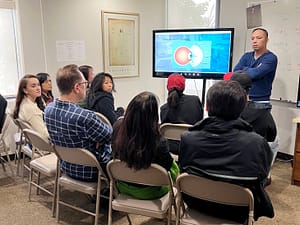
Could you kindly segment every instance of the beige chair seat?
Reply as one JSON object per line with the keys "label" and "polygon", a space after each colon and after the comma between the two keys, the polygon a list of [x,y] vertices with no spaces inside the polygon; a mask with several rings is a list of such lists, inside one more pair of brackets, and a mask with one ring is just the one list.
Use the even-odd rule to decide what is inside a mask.
{"label": "beige chair seat", "polygon": [[74,190],[88,194],[92,195],[96,194],[97,188],[97,182],[87,182],[74,179],[69,176],[65,174],[61,174],[63,175],[59,178],[59,183],[67,189],[70,190]]}
{"label": "beige chair seat", "polygon": [[57,161],[57,157],[54,152],[50,154],[46,155],[35,159],[30,161],[30,167],[36,170],[49,177],[54,176],[56,175]]}
{"label": "beige chair seat", "polygon": [[[147,200],[140,200],[127,195],[122,194],[118,194],[115,198],[112,203],[112,208],[117,211],[122,211],[133,214],[140,214],[142,210],[143,211],[143,215],[150,217],[161,218],[165,218],[168,212],[168,211],[170,204],[170,200],[169,193],[167,193],[167,194],[158,199],[152,200],[151,201]],[[176,188],[173,188],[174,192],[176,192]]]}
{"label": "beige chair seat", "polygon": [[222,219],[216,218],[211,216],[192,209],[187,208],[184,216],[181,218],[180,225],[199,225],[216,224],[229,225],[240,224],[229,220]]}

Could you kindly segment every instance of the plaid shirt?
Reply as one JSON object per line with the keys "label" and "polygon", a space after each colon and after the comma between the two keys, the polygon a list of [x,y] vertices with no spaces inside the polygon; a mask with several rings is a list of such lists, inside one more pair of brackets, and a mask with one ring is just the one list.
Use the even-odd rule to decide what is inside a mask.
{"label": "plaid shirt", "polygon": [[[107,163],[111,158],[111,149],[109,145],[111,140],[112,129],[99,119],[94,112],[81,108],[77,104],[56,99],[55,101],[51,103],[46,107],[44,116],[46,125],[49,133],[51,143],[60,146],[74,148],[84,148],[91,151],[97,158],[100,163]],[[62,161],[61,167],[64,172],[74,178],[82,180],[92,180],[97,179],[98,174],[98,170],[97,168],[78,165],[69,163]],[[107,143],[102,145],[100,149],[96,149],[96,143]]]}

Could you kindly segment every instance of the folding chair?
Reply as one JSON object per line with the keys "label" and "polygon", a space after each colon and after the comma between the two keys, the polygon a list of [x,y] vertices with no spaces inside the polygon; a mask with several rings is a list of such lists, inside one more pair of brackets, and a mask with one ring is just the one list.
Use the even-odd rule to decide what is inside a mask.
{"label": "folding chair", "polygon": [[[181,139],[181,134],[186,131],[187,131],[189,127],[192,127],[192,125],[188,124],[181,124],[169,123],[165,123],[160,125],[160,131],[161,135],[165,137],[166,139],[176,141],[180,141]],[[172,154],[171,154],[173,158],[177,161],[178,161],[178,155]]]}
{"label": "folding chair", "polygon": [[[47,141],[49,140],[44,140],[38,133],[33,130],[29,129],[24,129],[23,131],[25,136],[28,138],[33,147],[33,148],[37,149],[51,153],[52,154],[45,155],[31,160],[30,163],[29,189],[29,202],[31,199],[31,193],[32,185],[36,187],[38,191],[39,189],[42,190],[52,196],[53,196],[52,210],[52,214],[54,217],[54,212],[56,196],[56,185],[57,183],[55,178],[54,181],[54,185],[53,192],[52,192],[48,190],[44,187],[40,185],[40,174],[44,175],[48,177],[56,177],[57,166],[58,162],[56,154],[54,152],[53,146]],[[34,182],[33,176],[36,171],[37,173],[37,180],[38,181]]]}
{"label": "folding chair", "polygon": [[213,180],[203,177],[183,173],[177,177],[176,182],[177,192],[177,206],[176,225],[193,225],[216,224],[240,224],[235,222],[227,220],[214,217],[189,208],[184,205],[182,198],[182,193],[186,193],[190,196],[205,200],[211,202],[237,206],[249,206],[249,214],[247,224],[252,225],[254,222],[253,216],[254,210],[254,200],[252,192],[247,188],[242,187],[237,185],[226,182]]}
{"label": "folding chair", "polygon": [[[11,116],[13,121],[18,128],[19,130],[19,132],[15,134],[16,150],[15,156],[15,160],[17,160],[17,175],[19,175],[19,173],[21,162],[21,157],[22,153],[31,158],[32,158],[32,150],[27,144],[29,143],[23,133],[23,129],[32,129],[30,125],[26,122],[19,119],[14,119],[11,114]],[[25,156],[23,156],[22,165],[23,165],[22,170],[22,178],[24,178],[24,169],[30,171],[30,167],[29,166],[25,164]]]}
{"label": "folding chair", "polygon": [[[171,178],[166,170],[162,167],[156,164],[152,164],[149,168],[145,169],[137,170],[127,167],[126,163],[122,162],[119,160],[111,160],[107,166],[107,170],[110,180],[110,193],[109,206],[108,225],[112,225],[112,210],[121,211],[127,213],[127,218],[131,225],[131,221],[128,215],[128,213],[142,215],[150,217],[161,218],[167,218],[167,224],[170,225],[171,221],[172,204],[175,208],[174,199],[174,192]],[[160,186],[167,185],[170,191],[162,197],[158,199],[150,200],[140,200],[124,194],[118,192],[116,185],[116,181],[122,181],[139,184],[153,186]],[[112,197],[114,192],[114,198]]]}
{"label": "folding chair", "polygon": [[4,123],[2,128],[2,132],[0,134],[0,162],[2,165],[4,171],[6,171],[5,164],[6,163],[8,163],[8,167],[9,166],[12,173],[14,176],[14,171],[12,167],[9,152],[9,148],[7,144],[6,143],[7,130],[9,126],[10,122],[10,120],[6,113],[4,116]]}
{"label": "folding chair", "polygon": [[95,112],[95,113],[102,121],[103,122],[110,126],[112,129],[112,124],[110,122],[107,117],[102,114],[98,112]]}
{"label": "folding chair", "polygon": [[[54,149],[59,159],[59,163],[58,168],[60,168],[60,161],[63,160],[70,163],[92,167],[97,167],[99,172],[98,175],[98,182],[87,182],[81,181],[74,179],[63,173],[58,169],[57,191],[56,208],[56,213],[57,221],[59,221],[59,204],[62,204],[75,210],[86,213],[95,217],[95,225],[98,225],[98,221],[100,204],[100,192],[102,185],[102,180],[108,185],[108,181],[102,170],[102,169],[96,157],[89,151],[85,149],[79,148],[72,148],[57,146],[55,144]],[[69,190],[73,190],[85,193],[91,195],[96,195],[96,207],[95,212],[93,212],[83,209],[61,200],[60,197],[60,187],[62,186]]]}

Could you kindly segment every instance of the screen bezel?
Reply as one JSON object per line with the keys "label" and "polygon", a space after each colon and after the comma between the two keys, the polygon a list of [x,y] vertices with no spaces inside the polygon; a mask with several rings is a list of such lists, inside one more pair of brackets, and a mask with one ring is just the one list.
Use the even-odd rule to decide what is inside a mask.
{"label": "screen bezel", "polygon": [[[157,78],[166,78],[171,74],[175,72],[181,74],[187,78],[196,79],[216,79],[218,80],[223,78],[224,74],[231,71],[232,69],[233,50],[234,34],[234,28],[199,28],[197,29],[163,29],[153,30],[152,43],[153,44],[152,49],[153,49],[152,54],[152,77]],[[229,62],[229,66],[228,71],[223,73],[219,73],[215,72],[211,73],[200,72],[196,74],[197,73],[189,73],[183,72],[183,73],[175,71],[155,71],[155,61],[156,63],[155,54],[155,35],[158,33],[172,33],[176,32],[181,33],[189,33],[193,32],[197,33],[201,32],[205,33],[206,32],[216,32],[221,31],[219,32],[225,31],[229,31],[231,35],[230,40],[230,47]]]}

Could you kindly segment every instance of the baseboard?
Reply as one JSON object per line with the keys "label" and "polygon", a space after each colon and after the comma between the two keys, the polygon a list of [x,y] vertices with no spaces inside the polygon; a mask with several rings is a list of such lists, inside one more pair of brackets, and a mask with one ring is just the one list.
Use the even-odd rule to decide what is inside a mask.
{"label": "baseboard", "polygon": [[293,160],[293,155],[292,155],[285,153],[281,152],[278,152],[276,158],[282,160],[290,161]]}

